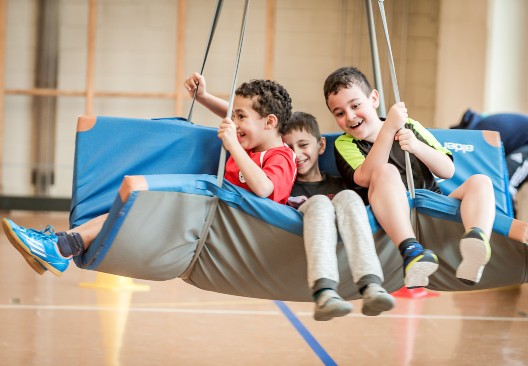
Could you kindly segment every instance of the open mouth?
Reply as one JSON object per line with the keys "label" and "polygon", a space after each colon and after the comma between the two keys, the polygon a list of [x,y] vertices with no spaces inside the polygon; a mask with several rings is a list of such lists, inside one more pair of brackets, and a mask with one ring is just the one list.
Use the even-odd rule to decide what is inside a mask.
{"label": "open mouth", "polygon": [[350,129],[354,129],[360,126],[363,122],[363,120],[360,120],[360,121],[353,125],[349,125],[348,128]]}
{"label": "open mouth", "polygon": [[298,167],[303,165],[304,164],[309,160],[307,159],[299,160],[298,158],[297,163],[297,165]]}

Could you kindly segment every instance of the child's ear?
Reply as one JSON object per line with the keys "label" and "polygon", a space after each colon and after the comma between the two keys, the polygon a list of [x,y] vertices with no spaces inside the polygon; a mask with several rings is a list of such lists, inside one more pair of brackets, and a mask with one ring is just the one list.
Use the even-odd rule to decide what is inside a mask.
{"label": "child's ear", "polygon": [[267,117],[265,129],[274,129],[277,127],[278,123],[278,118],[273,114],[269,114]]}
{"label": "child's ear", "polygon": [[379,92],[375,89],[373,89],[369,97],[371,100],[374,107],[375,108],[377,109],[379,106]]}
{"label": "child's ear", "polygon": [[321,155],[325,152],[326,146],[326,138],[322,136],[318,143],[319,145],[319,147],[318,154]]}

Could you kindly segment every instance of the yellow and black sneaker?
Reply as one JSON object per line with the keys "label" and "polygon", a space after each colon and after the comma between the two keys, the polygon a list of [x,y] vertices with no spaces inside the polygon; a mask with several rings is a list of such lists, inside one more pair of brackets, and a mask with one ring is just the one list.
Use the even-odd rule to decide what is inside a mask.
{"label": "yellow and black sneaker", "polygon": [[405,273],[404,282],[406,287],[410,289],[415,288],[426,287],[429,283],[429,276],[436,272],[439,266],[439,262],[437,257],[432,250],[425,249],[411,251],[404,255],[404,275]]}

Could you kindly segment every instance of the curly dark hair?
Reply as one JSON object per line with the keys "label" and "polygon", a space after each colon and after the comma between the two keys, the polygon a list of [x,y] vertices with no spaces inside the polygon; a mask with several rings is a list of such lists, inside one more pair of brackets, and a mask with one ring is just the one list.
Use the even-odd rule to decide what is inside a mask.
{"label": "curly dark hair", "polygon": [[237,89],[235,93],[238,96],[249,98],[258,97],[254,101],[252,107],[260,116],[264,117],[270,114],[274,114],[278,120],[278,130],[280,134],[283,134],[286,127],[287,123],[290,118],[292,109],[291,99],[286,89],[281,85],[275,81],[258,79],[243,83]]}
{"label": "curly dark hair", "polygon": [[343,67],[336,70],[327,77],[324,84],[324,92],[325,100],[327,101],[330,94],[337,94],[341,90],[355,85],[358,87],[368,96],[373,90],[366,76],[358,69],[354,67]]}
{"label": "curly dark hair", "polygon": [[284,134],[289,133],[293,131],[305,131],[314,136],[318,142],[321,140],[321,135],[319,127],[316,118],[312,115],[305,112],[297,111],[293,112],[289,120],[285,129]]}

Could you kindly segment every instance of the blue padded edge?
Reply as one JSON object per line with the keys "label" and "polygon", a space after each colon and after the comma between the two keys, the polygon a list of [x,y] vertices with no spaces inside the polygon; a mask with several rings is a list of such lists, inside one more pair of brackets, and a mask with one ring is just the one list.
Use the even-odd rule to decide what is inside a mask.
{"label": "blue padded edge", "polygon": [[[223,179],[222,189],[229,193],[233,193],[240,197],[238,201],[229,200],[225,200],[225,196],[216,195],[222,200],[230,206],[239,209],[252,216],[260,219],[269,224],[291,233],[302,236],[302,216],[298,211],[291,207],[277,203],[269,199],[264,199],[257,196],[242,188],[236,186]],[[150,191],[167,191],[180,192],[210,196],[215,195],[212,191],[203,188],[202,181],[207,181],[216,186],[216,177],[209,175],[159,175],[155,176],[146,176]]]}
{"label": "blue padded edge", "polygon": [[[415,191],[416,197],[410,206],[417,209],[421,213],[427,214],[428,216],[456,222],[461,222],[460,209],[460,201],[456,199],[429,191],[427,190],[419,189]],[[497,212],[493,226],[493,231],[506,237],[508,237],[513,220],[513,218]]]}

